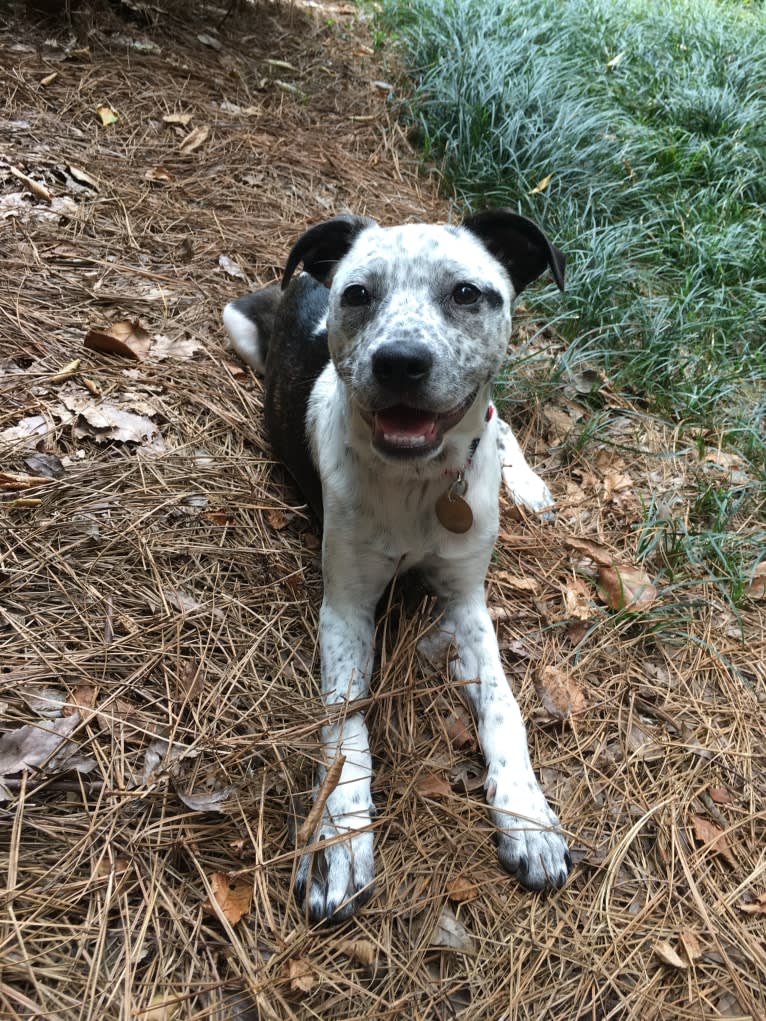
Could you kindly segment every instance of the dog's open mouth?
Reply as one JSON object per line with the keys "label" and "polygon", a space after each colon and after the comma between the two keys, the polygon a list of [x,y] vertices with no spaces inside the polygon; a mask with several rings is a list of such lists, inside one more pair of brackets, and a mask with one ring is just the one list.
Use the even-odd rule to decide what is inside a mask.
{"label": "dog's open mouth", "polygon": [[475,399],[476,394],[472,393],[469,397],[454,408],[441,413],[400,404],[375,412],[362,411],[362,416],[371,427],[373,445],[381,452],[389,455],[403,457],[416,457],[431,453],[441,445],[444,434],[461,420]]}

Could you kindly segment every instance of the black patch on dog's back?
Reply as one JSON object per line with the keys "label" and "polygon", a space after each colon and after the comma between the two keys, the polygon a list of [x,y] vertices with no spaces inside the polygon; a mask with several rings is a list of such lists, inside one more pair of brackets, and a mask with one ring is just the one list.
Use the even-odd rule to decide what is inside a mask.
{"label": "black patch on dog's back", "polygon": [[314,384],[329,361],[327,330],[316,331],[328,307],[328,289],[305,273],[292,280],[283,293],[272,336],[269,338],[265,380],[265,420],[267,432],[275,456],[285,464],[320,521],[322,517],[322,495],[320,478],[312,458],[306,427],[307,406]]}

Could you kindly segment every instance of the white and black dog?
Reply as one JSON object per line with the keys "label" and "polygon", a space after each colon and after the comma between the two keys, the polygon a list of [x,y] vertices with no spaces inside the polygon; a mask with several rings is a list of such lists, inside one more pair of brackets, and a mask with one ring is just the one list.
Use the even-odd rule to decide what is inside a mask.
{"label": "white and black dog", "polygon": [[[484,593],[485,576],[498,531],[500,475],[517,503],[539,512],[554,502],[547,488],[527,464],[510,428],[495,415],[490,393],[510,341],[512,300],[548,267],[562,290],[564,258],[534,223],[510,211],[498,209],[473,214],[459,226],[404,225],[385,229],[365,217],[343,215],[312,227],[293,245],[281,282],[232,302],[224,309],[224,324],[237,353],[265,377],[265,416],[269,440],[323,523],[323,599],[320,615],[321,692],[328,707],[349,708],[321,730],[324,760],[319,782],[339,755],[345,758],[339,781],[328,797],[315,837],[321,846],[300,861],[296,887],[313,920],[346,918],[370,897],[374,880],[370,752],[364,716],[350,703],[367,695],[373,660],[375,607],[392,577],[415,566],[438,598],[438,626],[423,644],[460,683],[474,712],[487,769],[485,792],[497,828],[499,861],[527,888],[561,887],[571,866],[567,845],[531,767],[523,721],[504,673]],[[292,279],[301,262],[305,271]]]}

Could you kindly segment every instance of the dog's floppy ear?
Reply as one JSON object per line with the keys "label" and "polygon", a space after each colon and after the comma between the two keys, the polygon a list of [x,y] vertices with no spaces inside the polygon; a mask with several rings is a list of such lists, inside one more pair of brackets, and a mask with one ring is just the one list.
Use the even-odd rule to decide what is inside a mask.
{"label": "dog's floppy ear", "polygon": [[286,288],[298,265],[302,262],[306,271],[317,280],[326,286],[330,285],[334,268],[349,250],[358,234],[363,230],[375,224],[374,220],[359,215],[343,214],[313,226],[300,237],[291,250],[282,279],[282,289]]}
{"label": "dog's floppy ear", "polygon": [[470,230],[501,263],[510,275],[517,296],[530,283],[539,277],[549,267],[559,290],[564,290],[564,273],[565,255],[550,242],[542,230],[532,221],[506,208],[484,210],[468,217],[463,221],[462,226]]}

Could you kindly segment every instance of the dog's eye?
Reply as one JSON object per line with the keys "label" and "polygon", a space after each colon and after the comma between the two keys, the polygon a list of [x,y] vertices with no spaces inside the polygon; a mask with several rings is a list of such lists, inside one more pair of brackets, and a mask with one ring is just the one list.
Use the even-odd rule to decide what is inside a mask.
{"label": "dog's eye", "polygon": [[343,291],[341,302],[344,306],[359,307],[368,306],[372,300],[370,292],[363,285],[351,285]]}
{"label": "dog's eye", "polygon": [[460,283],[454,289],[452,293],[452,298],[455,303],[459,305],[471,305],[476,303],[481,296],[481,291],[473,285],[468,283]]}

